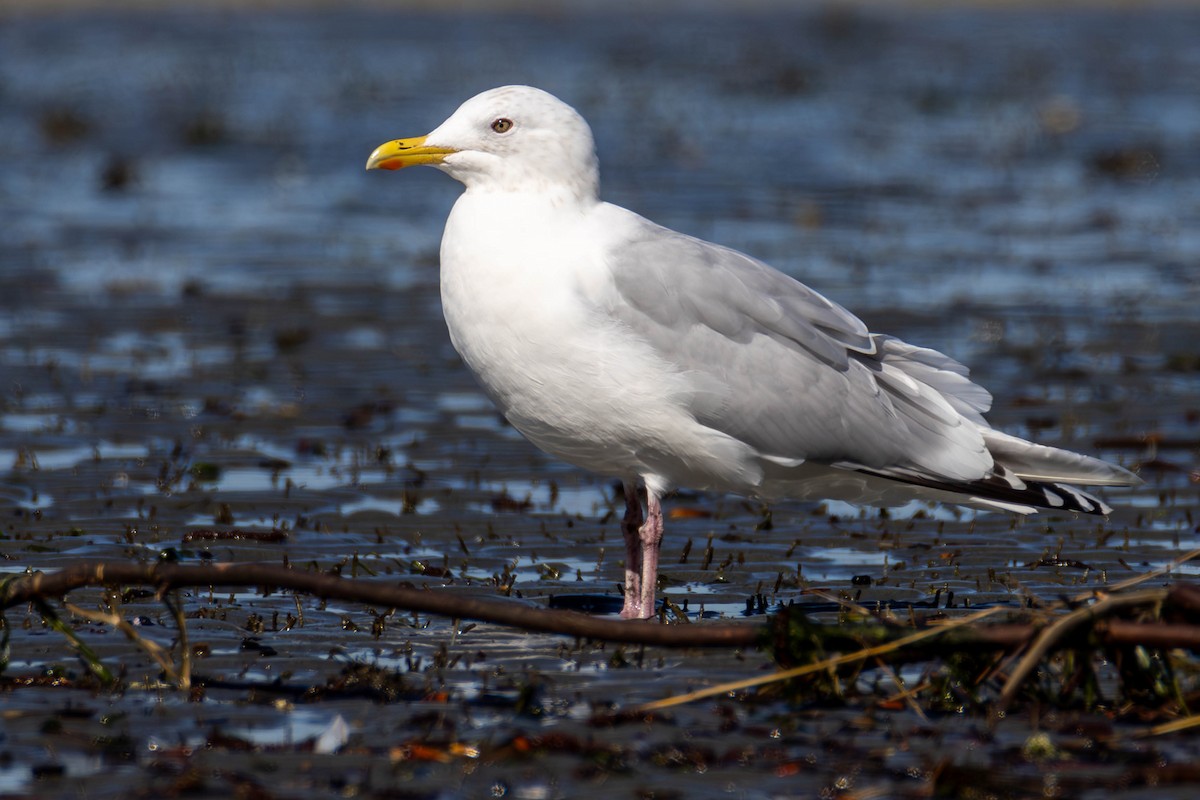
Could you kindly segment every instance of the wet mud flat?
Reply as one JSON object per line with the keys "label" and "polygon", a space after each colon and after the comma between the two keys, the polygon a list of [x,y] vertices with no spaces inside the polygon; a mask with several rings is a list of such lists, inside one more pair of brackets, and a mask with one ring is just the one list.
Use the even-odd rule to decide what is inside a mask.
{"label": "wet mud flat", "polygon": [[[1106,587],[1165,565],[1200,541],[1200,85],[1199,14],[1189,10],[1112,11],[856,10],[626,16],[570,9],[556,14],[429,14],[395,11],[2,13],[0,30],[0,565],[8,576],[94,559],[266,563],[537,605],[619,593],[622,551],[614,486],[539,454],[497,416],[451,350],[437,305],[437,242],[457,185],[430,170],[367,176],[361,165],[379,141],[426,132],[475,91],[507,82],[536,83],[575,104],[595,126],[606,196],[673,227],[748,251],[798,276],[883,330],[960,358],[997,397],[990,418],[998,428],[1137,466],[1147,485],[1107,495],[1115,511],[1107,522],[1048,513],[1027,519],[918,505],[883,513],[832,504],[776,504],[682,492],[670,500],[662,591],[693,620],[760,620],[789,602],[814,603],[821,620],[840,618],[820,593],[906,614],[1027,606]],[[18,796],[511,797],[634,796],[1173,797],[1197,787],[1195,732],[1142,736],[1159,718],[1137,705],[1022,703],[998,721],[954,698],[916,708],[896,698],[929,676],[869,667],[835,692],[816,684],[732,695],[650,715],[623,713],[640,703],[775,669],[764,650],[669,650],[597,643],[287,594],[216,589],[180,594],[197,679],[191,693],[165,686],[160,666],[119,630],[50,605],[117,679],[106,688],[40,607],[6,611],[8,666],[0,677],[0,794]],[[79,590],[67,598],[84,612],[115,611],[143,638],[170,647],[179,633],[173,614],[153,593]],[[1192,582],[1197,568],[1184,564],[1171,577]]]}

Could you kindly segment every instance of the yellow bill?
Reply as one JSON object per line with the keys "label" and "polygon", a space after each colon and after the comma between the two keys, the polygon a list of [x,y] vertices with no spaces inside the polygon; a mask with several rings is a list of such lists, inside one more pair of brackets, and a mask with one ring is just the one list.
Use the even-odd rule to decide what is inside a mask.
{"label": "yellow bill", "polygon": [[411,138],[393,140],[379,146],[371,154],[366,164],[366,170],[376,169],[397,170],[405,167],[423,164],[439,164],[447,155],[458,152],[452,148],[425,145],[426,136]]}

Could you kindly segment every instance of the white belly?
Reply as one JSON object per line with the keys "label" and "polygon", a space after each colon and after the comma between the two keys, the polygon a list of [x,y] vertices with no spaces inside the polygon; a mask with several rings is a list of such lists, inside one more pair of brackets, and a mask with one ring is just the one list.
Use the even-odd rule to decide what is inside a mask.
{"label": "white belly", "polygon": [[[628,479],[640,477],[662,484],[725,488],[745,471],[745,456],[732,439],[699,425],[689,411],[693,392],[685,376],[591,303],[597,283],[608,279],[601,253],[580,251],[578,226],[587,224],[577,216],[561,220],[555,237],[520,230],[524,216],[515,208],[476,210],[470,194],[462,196],[448,220],[442,249],[441,282],[443,307],[452,342],[483,388],[507,419],[536,445],[555,456],[591,470]],[[471,223],[479,219],[497,220],[485,229]]]}

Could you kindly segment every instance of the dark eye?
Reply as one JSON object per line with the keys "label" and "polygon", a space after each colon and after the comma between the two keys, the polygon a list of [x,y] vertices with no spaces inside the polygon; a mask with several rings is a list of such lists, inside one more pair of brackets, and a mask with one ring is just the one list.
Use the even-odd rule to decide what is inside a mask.
{"label": "dark eye", "polygon": [[491,123],[491,129],[498,134],[502,134],[507,132],[513,128],[514,124],[512,120],[507,118],[498,118]]}

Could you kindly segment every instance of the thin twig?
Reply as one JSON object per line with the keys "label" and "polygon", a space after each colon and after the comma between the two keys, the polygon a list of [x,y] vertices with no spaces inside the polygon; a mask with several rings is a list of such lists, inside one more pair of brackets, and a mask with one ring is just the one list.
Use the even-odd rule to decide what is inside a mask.
{"label": "thin twig", "polygon": [[163,600],[174,619],[178,633],[178,642],[180,650],[180,661],[178,673],[178,688],[186,692],[191,690],[192,659],[185,614],[176,592],[168,592],[163,594]]}
{"label": "thin twig", "polygon": [[899,690],[899,694],[893,695],[893,699],[903,699],[910,709],[924,722],[929,723],[928,718],[915,699],[916,692],[907,688],[891,665],[879,658],[875,659],[876,666],[884,671]]}
{"label": "thin twig", "polygon": [[43,599],[37,598],[33,600],[46,623],[53,629],[64,635],[71,644],[78,652],[88,669],[105,685],[113,683],[115,679],[113,675],[103,663],[99,657],[78,635],[71,627],[64,622],[54,609],[47,604]]}
{"label": "thin twig", "polygon": [[132,625],[119,614],[113,611],[103,612],[87,610],[66,601],[63,606],[69,613],[94,623],[108,625],[122,632],[126,637],[150,656],[159,666],[165,674],[169,683],[179,686],[178,672],[166,650],[156,643],[139,634]]}
{"label": "thin twig", "polygon": [[1154,736],[1164,735],[1190,729],[1196,727],[1200,727],[1200,715],[1192,715],[1166,723],[1160,724],[1134,734],[1132,738],[1146,738]]}
{"label": "thin twig", "polygon": [[[1167,564],[1144,573],[1104,587],[1103,591],[1111,594],[1134,586],[1163,575],[1169,574],[1183,564],[1200,557],[1200,548],[1196,548],[1178,557]],[[1094,592],[1085,592],[1072,599],[1076,602],[1081,602],[1090,598]]]}
{"label": "thin twig", "polygon": [[939,636],[964,625],[970,624],[1005,610],[1000,608],[990,608],[934,628],[928,628],[885,644],[863,649],[810,664],[762,676],[718,685],[638,706],[637,712],[655,711],[730,692],[786,680],[825,670],[833,670],[840,666],[892,652],[914,643]]}

